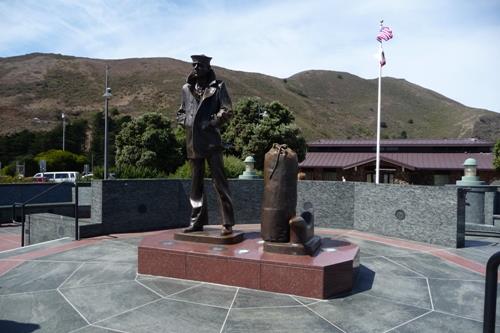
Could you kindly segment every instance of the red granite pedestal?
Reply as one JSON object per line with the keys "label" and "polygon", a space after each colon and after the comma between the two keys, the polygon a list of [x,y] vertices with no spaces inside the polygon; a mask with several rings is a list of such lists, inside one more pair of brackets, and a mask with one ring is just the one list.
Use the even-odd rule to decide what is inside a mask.
{"label": "red granite pedestal", "polygon": [[226,244],[222,245],[174,240],[174,234],[179,231],[175,229],[145,237],[138,248],[138,273],[143,274],[201,281],[296,295],[300,296],[325,299],[352,289],[354,277],[359,265],[359,247],[353,244],[328,238],[322,238],[321,250],[314,256],[298,256],[263,252],[263,243],[259,232],[247,232],[243,241],[237,244]]}

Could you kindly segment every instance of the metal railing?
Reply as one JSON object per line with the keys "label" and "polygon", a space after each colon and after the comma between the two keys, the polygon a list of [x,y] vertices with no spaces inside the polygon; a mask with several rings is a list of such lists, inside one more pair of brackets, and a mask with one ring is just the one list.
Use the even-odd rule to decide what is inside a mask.
{"label": "metal railing", "polygon": [[497,290],[498,268],[500,264],[500,252],[497,252],[490,257],[487,263],[486,272],[485,292],[484,305],[483,328],[483,333],[495,333],[496,310],[497,294]]}
{"label": "metal railing", "polygon": [[[25,245],[25,235],[26,209],[26,205],[35,200],[50,192],[55,189],[62,186],[70,186],[75,189],[75,201],[74,205],[75,225],[75,240],[79,240],[79,207],[78,186],[77,182],[73,183],[67,182],[62,182],[52,186],[29,199],[21,203],[14,202],[12,206],[12,223],[21,223],[21,246],[24,247]],[[17,209],[19,206],[21,209],[21,221],[17,221]]]}

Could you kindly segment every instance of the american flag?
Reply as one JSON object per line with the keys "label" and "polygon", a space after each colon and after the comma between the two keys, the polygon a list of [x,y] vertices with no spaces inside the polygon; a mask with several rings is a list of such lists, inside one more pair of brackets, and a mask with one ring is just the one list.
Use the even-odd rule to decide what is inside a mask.
{"label": "american flag", "polygon": [[386,63],[385,55],[383,50],[381,50],[380,54],[380,58],[379,60],[380,66],[384,66]]}
{"label": "american flag", "polygon": [[387,41],[393,38],[393,34],[391,29],[389,27],[383,26],[382,26],[376,38],[377,38],[377,41],[382,42],[382,40]]}

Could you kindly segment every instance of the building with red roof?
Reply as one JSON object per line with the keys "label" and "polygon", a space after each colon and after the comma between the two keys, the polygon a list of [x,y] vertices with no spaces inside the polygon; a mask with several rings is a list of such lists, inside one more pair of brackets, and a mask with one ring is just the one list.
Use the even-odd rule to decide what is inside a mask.
{"label": "building with red roof", "polygon": [[[500,177],[493,167],[493,142],[474,139],[448,139],[434,140],[424,139],[420,140],[399,139],[395,140],[381,140],[380,159],[380,183],[395,183],[429,185],[453,184],[463,176],[463,163],[468,158],[474,158],[477,162],[478,177],[488,183]],[[338,180],[373,182],[375,177],[376,140],[319,140],[308,143],[308,150],[305,160],[300,163],[300,170],[306,174],[305,179],[322,180]]]}

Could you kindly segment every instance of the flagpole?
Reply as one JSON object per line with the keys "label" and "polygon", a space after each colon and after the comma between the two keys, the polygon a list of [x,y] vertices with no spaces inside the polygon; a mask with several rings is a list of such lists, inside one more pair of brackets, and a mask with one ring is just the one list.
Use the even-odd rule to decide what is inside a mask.
{"label": "flagpole", "polygon": [[[375,183],[379,185],[380,167],[380,135],[381,113],[381,88],[382,64],[380,60],[379,62],[379,67],[378,90],[378,96],[377,119],[377,128],[376,151],[376,168]],[[382,42],[380,42],[379,51],[380,56],[383,52],[382,47]],[[380,24],[382,27],[382,20]]]}

